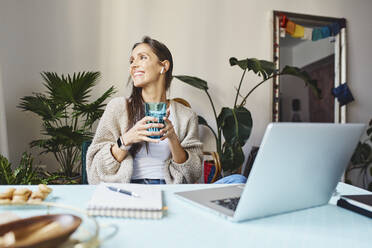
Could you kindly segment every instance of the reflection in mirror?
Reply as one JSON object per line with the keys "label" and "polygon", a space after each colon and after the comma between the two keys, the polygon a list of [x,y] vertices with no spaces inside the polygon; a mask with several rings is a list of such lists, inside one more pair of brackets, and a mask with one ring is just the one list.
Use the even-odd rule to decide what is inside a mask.
{"label": "reflection in mirror", "polygon": [[[274,77],[273,98],[273,121],[294,122],[329,122],[342,123],[346,122],[346,111],[345,106],[340,107],[338,102],[331,93],[332,89],[347,81],[346,80],[346,53],[345,30],[345,19],[305,15],[279,11],[274,11],[274,61],[276,68],[282,70],[285,65],[295,66],[309,73],[312,78],[317,80],[318,87],[322,90],[322,99],[318,99],[314,96],[309,87],[305,87],[302,81],[290,76]],[[295,33],[287,28],[289,23],[294,26]],[[297,24],[302,30],[298,33]],[[319,32],[323,29],[323,33]]]}

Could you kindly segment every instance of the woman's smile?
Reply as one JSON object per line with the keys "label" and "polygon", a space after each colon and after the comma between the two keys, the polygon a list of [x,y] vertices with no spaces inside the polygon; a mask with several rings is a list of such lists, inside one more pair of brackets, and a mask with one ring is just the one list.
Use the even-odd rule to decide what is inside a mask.
{"label": "woman's smile", "polygon": [[145,73],[144,71],[140,70],[136,70],[135,72],[134,70],[133,76],[134,78],[139,77],[143,77]]}

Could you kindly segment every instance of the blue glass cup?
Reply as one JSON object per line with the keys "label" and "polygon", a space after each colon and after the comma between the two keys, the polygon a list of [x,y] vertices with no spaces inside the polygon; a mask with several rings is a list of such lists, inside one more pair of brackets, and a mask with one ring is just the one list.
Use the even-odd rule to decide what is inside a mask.
{"label": "blue glass cup", "polygon": [[[154,102],[150,103],[145,103],[145,115],[148,116],[155,117],[159,120],[156,122],[154,122],[152,121],[148,123],[158,123],[165,124],[163,119],[166,115],[166,111],[167,105],[165,102]],[[160,128],[149,128],[148,131],[153,132],[158,132],[162,129]],[[158,135],[160,136],[148,136],[151,138],[155,139],[159,139],[163,136]]]}

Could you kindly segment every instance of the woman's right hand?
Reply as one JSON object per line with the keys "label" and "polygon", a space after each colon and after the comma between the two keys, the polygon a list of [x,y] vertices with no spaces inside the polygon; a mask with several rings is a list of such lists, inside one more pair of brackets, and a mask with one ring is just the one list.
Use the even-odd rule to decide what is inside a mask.
{"label": "woman's right hand", "polygon": [[[122,136],[124,143],[125,147],[126,146],[145,141],[148,142],[157,143],[161,140],[159,139],[153,139],[148,136],[162,136],[164,132],[162,128],[164,127],[164,124],[160,123],[147,123],[150,122],[158,122],[158,119],[156,117],[146,116],[139,121],[130,129],[124,134]],[[151,128],[160,128],[162,129],[158,132],[152,132],[147,130]]]}
{"label": "woman's right hand", "polygon": [[[154,117],[146,116],[139,121],[129,130],[125,134],[121,135],[125,146],[132,145],[132,144],[144,141],[156,143],[160,141],[160,139],[152,139],[147,136],[159,136],[163,135],[164,131],[162,129],[158,132],[151,132],[146,129],[153,128],[163,128],[165,124],[157,123],[146,123],[151,121],[155,122],[159,121]],[[114,157],[119,163],[123,161],[127,155],[127,151],[120,149],[116,143],[115,145],[111,147],[111,152]]]}

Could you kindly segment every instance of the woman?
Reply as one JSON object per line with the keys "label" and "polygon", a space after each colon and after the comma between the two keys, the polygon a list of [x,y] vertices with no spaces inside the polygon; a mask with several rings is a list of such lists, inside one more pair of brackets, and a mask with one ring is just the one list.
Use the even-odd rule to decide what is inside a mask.
{"label": "woman", "polygon": [[[144,37],[143,41],[134,45],[130,58],[130,75],[133,82],[132,93],[128,99],[121,97],[115,98],[109,102],[97,128],[95,136],[87,152],[87,172],[89,184],[96,184],[100,182],[143,183],[149,184],[194,183],[201,177],[202,145],[198,137],[198,122],[197,115],[190,109],[177,102],[166,100],[166,90],[169,89],[172,78],[173,62],[172,55],[165,45],[149,37]],[[164,119],[165,125],[156,123],[157,119],[145,115],[143,106],[145,102],[167,102],[167,115]],[[149,132],[148,128],[162,128],[157,132]],[[153,139],[148,136],[163,136],[159,139]],[[230,178],[230,182],[238,182]]]}

